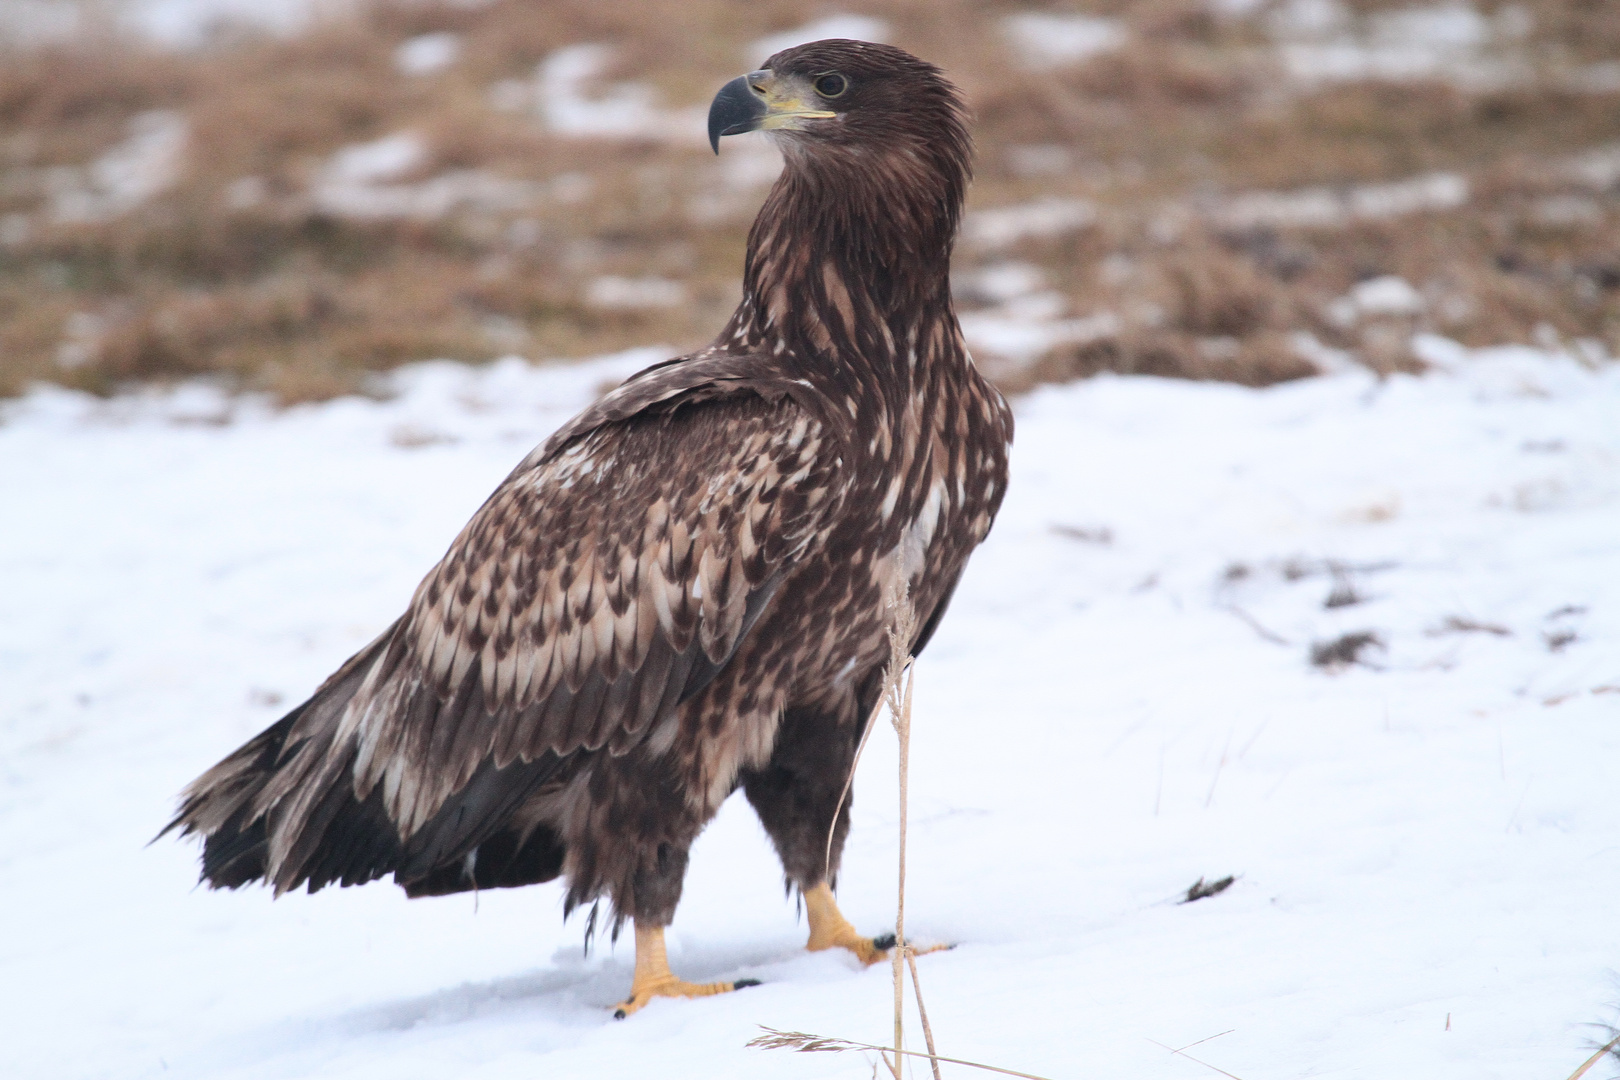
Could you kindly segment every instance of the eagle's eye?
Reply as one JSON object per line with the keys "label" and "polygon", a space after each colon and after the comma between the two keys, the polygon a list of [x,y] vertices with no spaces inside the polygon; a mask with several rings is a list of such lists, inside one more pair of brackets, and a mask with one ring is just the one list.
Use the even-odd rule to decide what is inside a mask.
{"label": "eagle's eye", "polygon": [[822,98],[831,99],[840,96],[847,90],[848,82],[844,76],[836,73],[832,73],[817,77],[813,84],[815,90]]}

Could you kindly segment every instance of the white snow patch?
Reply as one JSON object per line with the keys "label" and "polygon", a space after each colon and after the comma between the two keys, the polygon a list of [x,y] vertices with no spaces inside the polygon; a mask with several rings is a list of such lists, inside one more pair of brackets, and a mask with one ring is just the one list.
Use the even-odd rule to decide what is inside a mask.
{"label": "white snow patch", "polygon": [[[491,212],[523,209],[546,195],[546,185],[504,178],[484,170],[452,170],[414,182],[397,182],[422,168],[430,160],[426,143],[416,132],[404,131],[336,151],[311,186],[312,203],[329,214],[358,219],[401,218],[436,220],[466,207]],[[254,198],[253,177],[234,183],[227,193],[227,200]]]}
{"label": "white snow patch", "polygon": [[1596,94],[1608,94],[1620,91],[1620,61],[1601,61],[1596,63],[1580,66],[1569,72],[1565,79],[1565,84],[1571,89],[1581,92]]}
{"label": "white snow patch", "polygon": [[263,204],[269,195],[269,186],[263,177],[252,175],[237,178],[227,185],[223,195],[223,201],[227,208],[234,210],[244,210],[253,208]]}
{"label": "white snow patch", "polygon": [[186,121],[179,113],[167,110],[151,110],[138,115],[130,121],[127,137],[84,169],[65,168],[51,171],[51,215],[60,222],[89,222],[106,220],[128,212],[171,187],[180,178],[188,132]]}
{"label": "white snow patch", "polygon": [[1468,201],[1470,193],[1468,180],[1454,173],[1438,172],[1392,183],[1362,185],[1351,188],[1348,193],[1350,216],[1363,219],[1383,219],[1430,211],[1442,211],[1458,208]]}
{"label": "white snow patch", "polygon": [[1229,228],[1280,227],[1336,227],[1355,219],[1370,220],[1387,219],[1415,213],[1450,210],[1466,204],[1471,193],[1467,179],[1455,173],[1437,172],[1388,183],[1357,185],[1339,188],[1320,186],[1287,191],[1265,191],[1237,194],[1215,209],[1212,215]]}
{"label": "white snow patch", "polygon": [[999,304],[1043,290],[1048,285],[1044,273],[1036,266],[1025,262],[1002,261],[975,270],[959,271],[952,276],[953,293],[958,300],[973,303]]}
{"label": "white snow patch", "polygon": [[1424,306],[1423,296],[1403,278],[1392,275],[1384,275],[1360,282],[1351,289],[1349,297],[1361,313],[1369,315],[1408,316],[1420,313]]}
{"label": "white snow patch", "polygon": [[962,237],[966,242],[988,248],[1004,248],[1031,237],[1050,237],[1078,231],[1088,227],[1096,221],[1097,214],[1093,204],[1083,199],[1050,196],[1030,203],[972,211],[965,215],[962,226]]}
{"label": "white snow patch", "polygon": [[423,165],[427,158],[427,145],[419,134],[409,131],[400,131],[372,141],[342,148],[334,154],[325,169],[326,179],[338,184],[363,185],[395,180]]}
{"label": "white snow patch", "polygon": [[1612,144],[1594,148],[1576,156],[1564,164],[1561,171],[1571,179],[1595,190],[1605,192],[1620,186],[1620,144]]}
{"label": "white snow patch", "polygon": [[1231,199],[1217,212],[1217,216],[1230,227],[1249,228],[1260,226],[1331,226],[1340,224],[1346,219],[1348,207],[1343,193],[1332,188],[1312,187],[1291,191],[1262,191],[1240,194]]}
{"label": "white snow patch", "polygon": [[768,35],[754,41],[748,46],[746,63],[761,64],[777,52],[803,44],[826,39],[844,39],[884,43],[888,41],[888,25],[882,20],[874,17],[851,14],[834,14],[779,33]]}
{"label": "white snow patch", "polygon": [[290,36],[305,27],[321,5],[333,7],[332,0],[175,0],[124,0],[122,18],[126,25],[159,44],[178,49],[201,47],[222,30],[239,28]]}
{"label": "white snow patch", "polygon": [[36,45],[70,40],[94,28],[106,29],[109,20],[118,29],[175,50],[202,47],[223,31],[242,30],[288,35],[305,27],[319,6],[331,9],[347,0],[117,0],[0,0],[0,39],[25,45]]}
{"label": "white snow patch", "polygon": [[[1620,806],[1612,796],[1620,743],[1620,372],[1521,347],[1474,351],[1431,337],[1415,345],[1439,370],[1423,377],[1346,374],[1259,390],[1169,380],[1101,377],[1020,399],[1010,495],[917,669],[907,923],[916,938],[959,946],[918,961],[934,1031],[945,1053],[1048,1076],[1191,1077],[1201,1068],[1164,1050],[1225,1033],[1190,1052],[1237,1076],[1568,1076],[1590,1053],[1591,1024],[1613,1021]],[[697,844],[669,943],[674,968],[688,979],[763,979],[745,994],[655,1003],[624,1024],[609,1017],[631,981],[629,939],[582,956],[580,919],[563,925],[559,884],[413,902],[385,882],[310,896],[194,890],[196,849],[168,838],[147,847],[184,783],[287,711],[392,619],[480,502],[526,452],[613,381],[672,353],[659,349],[563,367],[420,365],[397,375],[389,401],[353,398],[280,411],[200,385],[104,400],[44,387],[0,409],[1,505],[0,608],[0,902],[9,932],[0,960],[7,1076],[173,1078],[659,1076],[868,1076],[865,1060],[745,1050],[759,1024],[882,1042],[889,1025],[889,969],[805,952],[774,854],[744,800],[732,799]],[[881,731],[862,760],[838,899],[865,933],[893,926],[894,745]],[[1311,667],[1310,645],[1362,630],[1386,643],[1335,676]],[[1241,875],[1220,897],[1176,905],[1194,879]],[[1110,531],[1108,546],[1071,539],[1080,525]],[[444,438],[396,442],[404,425]],[[1343,583],[1356,599],[1326,608]]]}
{"label": "white snow patch", "polygon": [[1018,57],[1031,67],[1038,69],[1074,65],[1118,48],[1127,40],[1127,31],[1119,20],[1079,14],[1032,12],[1024,12],[1005,17],[1002,21],[1003,30]]}
{"label": "white snow patch", "polygon": [[711,160],[711,167],[718,182],[701,185],[687,202],[688,216],[697,224],[708,225],[729,219],[747,217],[750,221],[759,209],[758,190],[775,182],[783,167],[783,157],[777,146],[764,132],[728,137],[718,157]]}
{"label": "white snow patch", "polygon": [[1524,13],[1505,8],[1495,23],[1470,4],[1460,1],[1382,11],[1358,20],[1337,0],[1293,0],[1277,7],[1269,22],[1286,66],[1295,78],[1307,84],[1368,79],[1392,81],[1439,78],[1476,90],[1503,86],[1527,76],[1523,64],[1490,49],[1494,42],[1510,42],[1525,33]]}
{"label": "white snow patch", "polygon": [[0,0],[0,40],[23,46],[34,46],[67,41],[82,33],[84,28],[84,13],[80,5],[53,0]]}
{"label": "white snow patch", "polygon": [[411,184],[321,185],[312,192],[316,205],[330,213],[355,218],[414,218],[420,220],[440,219],[462,209],[473,209],[485,212],[504,212],[527,208],[545,195],[545,185],[499,177],[486,170],[454,170]]}
{"label": "white snow patch", "polygon": [[681,305],[687,298],[686,290],[679,282],[653,276],[634,278],[608,275],[595,278],[588,284],[585,299],[593,306],[606,309],[672,308]]}
{"label": "white snow patch", "polygon": [[1040,144],[1016,145],[1008,148],[1006,153],[1008,164],[1014,173],[1024,178],[1037,177],[1060,176],[1070,172],[1074,165],[1074,156],[1071,149],[1059,144],[1044,143]]}
{"label": "white snow patch", "polygon": [[1605,217],[1603,205],[1592,197],[1581,195],[1553,195],[1538,199],[1531,205],[1530,218],[1543,226],[1559,228],[1571,228],[1599,226]]}
{"label": "white snow patch", "polygon": [[559,48],[538,65],[532,80],[508,80],[491,88],[492,104],[510,111],[535,111],[551,131],[568,136],[600,138],[641,138],[661,140],[698,140],[704,137],[706,109],[701,107],[672,110],[659,107],[656,89],[644,84],[623,82],[600,85],[600,76],[613,55],[611,46],[589,43]]}
{"label": "white snow patch", "polygon": [[57,366],[65,370],[73,370],[94,361],[99,356],[102,338],[106,328],[104,319],[91,312],[79,311],[71,314],[65,321],[63,329],[63,340],[59,343],[54,358]]}
{"label": "white snow patch", "polygon": [[1365,367],[1357,362],[1352,352],[1328,346],[1310,332],[1302,331],[1291,335],[1290,344],[1295,353],[1313,364],[1321,374],[1332,375],[1356,374],[1366,371]]}
{"label": "white snow patch", "polygon": [[402,43],[395,51],[395,65],[404,75],[423,76],[433,74],[448,68],[459,58],[463,43],[461,35],[449,32],[435,32],[416,36]]}
{"label": "white snow patch", "polygon": [[[1038,293],[1020,300],[1034,300],[1034,304],[1019,305],[1018,301],[993,311],[962,313],[959,318],[965,339],[973,350],[991,354],[1017,364],[1026,363],[1061,345],[1081,344],[1118,334],[1121,324],[1115,313],[1105,311],[1082,317],[1065,319],[1057,318],[1064,300],[1056,293]],[[1058,301],[1056,310],[1049,300],[1054,298]]]}
{"label": "white snow patch", "polygon": [[724,185],[731,191],[753,191],[773,184],[783,168],[783,157],[776,145],[767,138],[746,137],[741,139],[733,138],[726,144],[726,152],[719,156],[719,165]]}

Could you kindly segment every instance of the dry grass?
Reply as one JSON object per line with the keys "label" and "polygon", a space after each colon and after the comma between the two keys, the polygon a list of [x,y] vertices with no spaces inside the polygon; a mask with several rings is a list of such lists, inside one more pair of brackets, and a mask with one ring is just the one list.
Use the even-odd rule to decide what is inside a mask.
{"label": "dry grass", "polygon": [[[761,1029],[767,1033],[751,1040],[746,1046],[762,1049],[786,1049],[805,1053],[860,1051],[875,1051],[883,1055],[896,1053],[895,1048],[850,1040],[825,1037],[801,1032],[786,1032],[761,1025]],[[931,1061],[962,1065],[979,1070],[1031,1080],[1048,1080],[1044,1077],[961,1059],[911,1051],[901,1049],[898,1056],[927,1059]]]}
{"label": "dry grass", "polygon": [[1571,1075],[1567,1080],[1579,1080],[1588,1073],[1591,1068],[1606,1056],[1616,1051],[1616,1047],[1620,1047],[1620,1035],[1616,1037],[1600,1048]]}
{"label": "dry grass", "polygon": [[[297,401],[360,388],[370,373],[420,358],[583,355],[638,343],[700,344],[718,328],[735,300],[744,235],[761,191],[734,184],[694,130],[664,139],[560,136],[532,113],[492,106],[492,88],[534,78],[536,66],[563,46],[594,41],[615,47],[603,83],[629,79],[656,88],[662,108],[702,107],[717,85],[754,61],[747,43],[824,12],[800,3],[495,1],[482,5],[377,0],[284,39],[237,33],[193,53],[162,52],[102,31],[63,45],[0,54],[0,394],[42,378],[105,393],[125,382],[211,373]],[[1123,20],[1127,44],[1081,64],[1037,70],[1019,62],[998,21],[1023,6],[1004,0],[889,1],[843,5],[886,20],[893,41],[943,64],[977,109],[980,161],[972,208],[1009,205],[1049,196],[1086,199],[1099,209],[1093,227],[959,254],[964,271],[1012,259],[1038,267],[1072,314],[1115,313],[1118,333],[1000,370],[1009,389],[1111,369],[1263,384],[1313,373],[1299,334],[1383,372],[1411,368],[1410,333],[1432,329],[1472,344],[1593,338],[1620,352],[1620,192],[1560,170],[1559,161],[1620,139],[1620,88],[1570,87],[1570,75],[1620,55],[1620,13],[1602,0],[1534,0],[1521,50],[1537,75],[1512,89],[1463,90],[1437,82],[1290,85],[1259,21],[1221,20],[1200,0],[1098,0],[1075,8]],[[1385,218],[1309,224],[1235,224],[1219,211],[1236,193],[1321,187],[1341,191],[1442,171],[1467,179],[1467,204]],[[421,190],[471,175],[499,192],[421,216],[358,218],[323,203],[319,187],[340,150],[402,132],[419,137],[423,155],[388,182]],[[95,168],[155,116],[181,119],[185,152],[172,183],[134,205],[71,213],[98,192]],[[1423,311],[1397,317],[1335,318],[1333,304],[1360,280],[1397,274],[1424,295]],[[604,307],[591,301],[591,283],[604,276],[669,279],[685,288],[685,302],[663,307]],[[460,35],[460,59],[433,75],[405,75],[394,62],[401,43],[431,31]],[[1354,0],[1358,19],[1399,5]]]}

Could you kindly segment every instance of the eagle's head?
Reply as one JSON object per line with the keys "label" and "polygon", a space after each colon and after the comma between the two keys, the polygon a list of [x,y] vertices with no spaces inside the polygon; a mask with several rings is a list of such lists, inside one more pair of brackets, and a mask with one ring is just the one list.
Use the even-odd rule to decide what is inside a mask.
{"label": "eagle's head", "polygon": [[[744,270],[744,303],[726,334],[787,336],[789,351],[810,355],[825,350],[829,312],[841,302],[846,320],[857,310],[910,321],[906,327],[871,336],[890,341],[917,330],[916,313],[932,313],[954,328],[949,291],[949,264],[970,174],[971,144],[962,97],[937,67],[889,45],[833,38],[789,48],[770,57],[763,68],[728,82],[713,100],[708,131],[717,153],[721,136],[765,130],[783,152],[784,166],[750,231]],[[813,302],[836,293],[840,301]]]}
{"label": "eagle's head", "polygon": [[790,159],[802,153],[819,158],[842,151],[856,155],[921,154],[965,171],[971,152],[964,105],[957,89],[933,65],[895,47],[863,41],[828,39],[786,49],[770,57],[762,68],[727,83],[712,102],[708,135],[717,154],[721,136],[759,130],[771,131]]}

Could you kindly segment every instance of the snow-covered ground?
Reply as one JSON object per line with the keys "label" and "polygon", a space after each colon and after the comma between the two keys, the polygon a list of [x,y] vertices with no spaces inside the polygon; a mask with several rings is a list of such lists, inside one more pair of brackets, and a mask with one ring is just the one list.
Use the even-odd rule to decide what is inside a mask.
{"label": "snow-covered ground", "polygon": [[[1435,371],[1421,378],[1342,374],[1264,390],[1103,377],[1022,399],[1011,496],[919,670],[908,913],[914,936],[959,945],[920,962],[940,1052],[1058,1078],[1215,1076],[1175,1049],[1241,1077],[1566,1078],[1620,1003],[1620,372],[1514,348],[1473,354],[1430,339]],[[195,850],[169,839],[147,848],[184,782],[274,719],[394,616],[468,515],[526,450],[610,380],[662,355],[645,351],[570,368],[425,366],[406,372],[392,401],[345,400],[278,413],[200,389],[105,402],[44,390],[0,412],[0,1076],[425,1078],[871,1076],[869,1059],[744,1049],[762,1025],[880,1042],[889,1029],[889,970],[807,953],[773,856],[746,803],[734,799],[698,844],[671,940],[674,965],[688,978],[761,978],[761,988],[698,1002],[659,1001],[625,1023],[608,1017],[630,982],[629,942],[582,956],[582,920],[564,925],[557,885],[411,902],[389,884],[287,897],[194,890]],[[868,933],[893,925],[896,822],[893,739],[876,737],[862,765],[840,900]],[[1364,630],[1378,636],[1349,667],[1313,666],[1312,646]],[[1218,897],[1177,905],[1194,879],[1240,876]]]}

